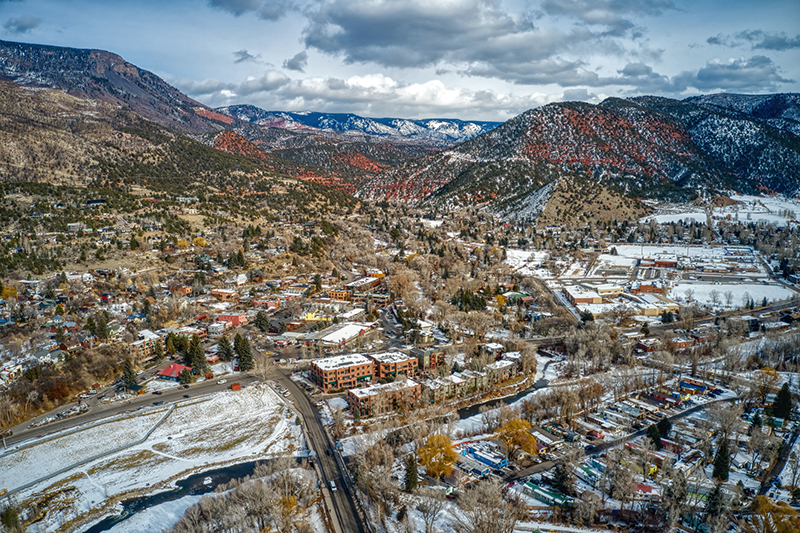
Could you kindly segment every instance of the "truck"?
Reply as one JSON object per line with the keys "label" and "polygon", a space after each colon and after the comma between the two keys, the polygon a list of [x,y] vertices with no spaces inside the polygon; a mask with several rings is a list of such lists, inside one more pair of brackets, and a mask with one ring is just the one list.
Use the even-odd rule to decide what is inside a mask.
{"label": "truck", "polygon": [[230,387],[230,390],[235,391],[241,390],[242,387],[240,383],[236,382],[237,383],[232,383]]}

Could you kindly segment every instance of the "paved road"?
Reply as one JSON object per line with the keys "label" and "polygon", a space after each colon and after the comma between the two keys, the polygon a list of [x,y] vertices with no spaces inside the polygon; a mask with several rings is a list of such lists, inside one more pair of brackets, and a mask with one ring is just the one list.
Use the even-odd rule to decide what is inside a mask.
{"label": "paved road", "polygon": [[335,518],[338,522],[343,533],[362,533],[366,532],[358,516],[352,492],[344,477],[348,474],[342,472],[340,465],[333,455],[328,455],[327,450],[334,450],[334,446],[324,429],[319,413],[309,398],[296,382],[292,381],[282,369],[276,378],[278,382],[290,391],[292,400],[303,417],[309,439],[308,446],[315,451],[323,474],[326,491],[330,485],[330,481],[335,481],[338,491],[329,493],[334,505]]}
{"label": "paved road", "polygon": [[[137,410],[143,407],[152,405],[156,401],[172,402],[183,400],[183,395],[188,395],[193,398],[224,390],[234,381],[246,385],[254,382],[255,378],[245,375],[240,375],[232,379],[226,377],[228,382],[224,384],[217,384],[217,379],[191,384],[187,390],[181,387],[164,390],[161,395],[147,394],[127,400],[104,403],[99,400],[100,397],[113,394],[113,386],[100,391],[89,400],[90,409],[86,412],[69,418],[55,421],[40,427],[28,428],[31,420],[12,428],[13,436],[7,438],[5,443],[9,446],[40,435],[44,436],[69,429],[73,427],[98,421],[118,414]],[[46,414],[38,416],[35,420],[40,420],[48,416],[68,410],[70,405],[65,405]]]}
{"label": "paved road", "polygon": [[782,449],[779,457],[771,469],[764,478],[759,489],[759,494],[764,495],[767,493],[772,486],[773,481],[777,478],[784,468],[795,443],[800,433],[800,429],[796,428],[791,435],[789,440]]}
{"label": "paved road", "polygon": [[[585,452],[586,455],[592,455],[597,454],[630,440],[646,434],[647,426],[618,440],[604,442]],[[551,461],[544,462],[519,471],[507,477],[506,481],[514,481],[527,476],[548,470],[557,464]],[[668,417],[667,418],[672,421],[685,417],[700,410],[704,409],[717,402],[729,402],[730,398],[729,399],[713,400],[704,404],[697,405]]]}

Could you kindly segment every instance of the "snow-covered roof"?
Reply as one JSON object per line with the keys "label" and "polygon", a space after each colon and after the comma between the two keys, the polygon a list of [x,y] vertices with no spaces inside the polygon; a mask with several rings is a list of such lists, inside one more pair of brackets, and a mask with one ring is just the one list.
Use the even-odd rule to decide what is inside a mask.
{"label": "snow-covered roof", "polygon": [[326,371],[334,370],[345,367],[358,365],[371,364],[371,360],[364,356],[359,354],[344,354],[346,355],[334,356],[316,360],[314,363],[319,369]]}
{"label": "snow-covered roof", "polygon": [[363,388],[357,389],[350,389],[350,393],[359,398],[362,398],[382,394],[388,392],[398,391],[414,387],[418,385],[418,383],[410,379],[383,384],[378,384]]}

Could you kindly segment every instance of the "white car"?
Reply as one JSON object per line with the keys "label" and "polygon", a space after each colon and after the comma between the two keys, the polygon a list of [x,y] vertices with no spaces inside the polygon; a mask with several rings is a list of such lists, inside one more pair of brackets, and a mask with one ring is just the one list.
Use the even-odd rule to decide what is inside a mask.
{"label": "white car", "polygon": [[226,379],[222,379],[217,381],[217,384],[224,384],[228,381]]}
{"label": "white car", "polygon": [[330,483],[330,488],[332,492],[336,492],[337,490],[336,484],[335,481],[331,480]]}

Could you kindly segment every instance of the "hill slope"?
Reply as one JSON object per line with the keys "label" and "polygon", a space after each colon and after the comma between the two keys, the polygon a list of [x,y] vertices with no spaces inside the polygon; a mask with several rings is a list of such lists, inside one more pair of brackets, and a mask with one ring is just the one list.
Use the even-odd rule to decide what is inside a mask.
{"label": "hill slope", "polygon": [[646,96],[629,100],[609,99],[598,105],[573,102],[552,104],[523,113],[491,131],[448,150],[389,169],[365,184],[359,192],[362,197],[413,203],[424,202],[454,204],[489,203],[489,207],[508,213],[517,205],[521,209],[540,188],[563,176],[581,176],[628,195],[680,200],[692,197],[696,188],[731,188],[745,193],[767,189],[794,195],[800,188],[800,138],[793,133],[798,108],[796,95],[764,101],[772,103],[767,114],[764,105],[727,95],[681,101]]}
{"label": "hill slope", "polygon": [[194,133],[204,133],[219,130],[233,122],[229,117],[220,114],[188,97],[154,74],[129,63],[116,54],[98,50],[78,49],[4,41],[0,41],[0,77],[30,87],[43,87],[61,90],[73,96],[93,99],[128,108],[140,115],[160,124],[183,132]]}

